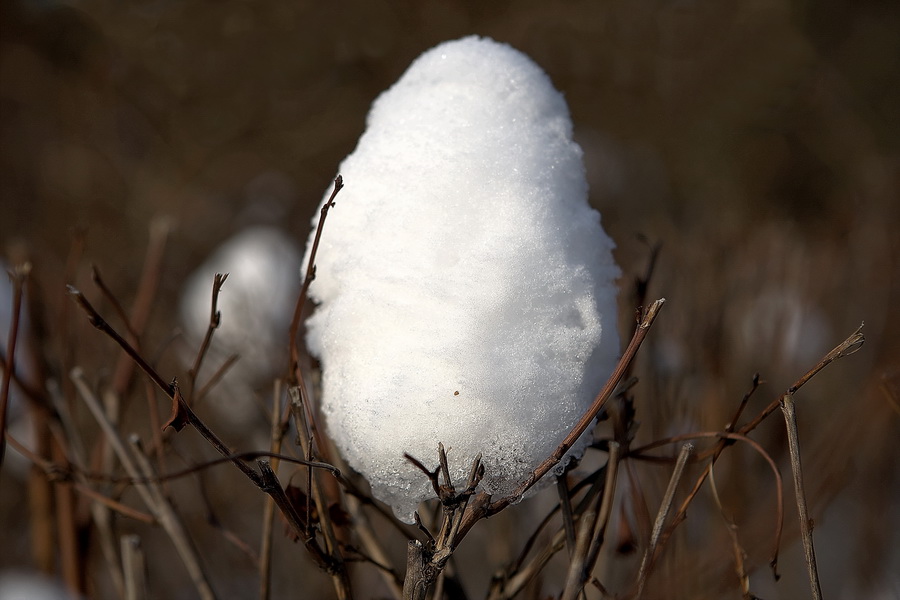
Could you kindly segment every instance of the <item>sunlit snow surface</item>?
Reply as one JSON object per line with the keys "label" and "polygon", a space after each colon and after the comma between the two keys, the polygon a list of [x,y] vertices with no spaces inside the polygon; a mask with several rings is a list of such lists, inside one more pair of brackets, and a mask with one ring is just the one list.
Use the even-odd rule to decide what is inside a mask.
{"label": "sunlit snow surface", "polygon": [[453,477],[461,484],[476,453],[483,452],[486,473],[482,488],[496,495],[507,494],[558,445],[608,377],[618,353],[614,279],[620,274],[610,254],[614,244],[599,226],[599,214],[589,207],[581,149],[572,141],[572,125],[565,100],[542,70],[522,53],[491,40],[470,37],[440,45],[419,57],[396,84],[374,102],[357,149],[339,166],[346,185],[325,224],[311,296],[320,304],[308,323],[308,345],[323,363],[323,406],[329,432],[350,465],[366,476],[378,498],[392,505],[397,515],[410,523],[417,503],[434,495],[428,480],[402,457],[407,452],[432,468],[437,463],[437,442],[447,446]]}

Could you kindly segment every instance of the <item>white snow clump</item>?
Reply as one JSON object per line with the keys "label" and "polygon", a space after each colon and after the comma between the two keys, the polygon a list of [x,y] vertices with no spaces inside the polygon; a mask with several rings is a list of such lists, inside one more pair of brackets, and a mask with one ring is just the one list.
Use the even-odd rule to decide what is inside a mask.
{"label": "white snow clump", "polygon": [[286,368],[289,344],[288,331],[300,285],[298,274],[301,262],[300,250],[294,240],[278,228],[260,225],[243,229],[220,245],[189,278],[185,284],[180,307],[182,325],[189,343],[186,360],[192,361],[209,325],[213,279],[216,273],[229,274],[217,299],[221,320],[202,370],[201,384],[232,354],[238,354],[239,358],[216,388],[216,397],[226,400],[219,406],[222,414],[229,420],[244,424],[257,410],[252,395],[256,385],[270,385],[269,379]]}
{"label": "white snow clump", "polygon": [[[481,489],[495,495],[508,495],[560,443],[610,374],[618,354],[615,278],[620,274],[611,254],[614,244],[601,228],[599,214],[589,206],[581,149],[572,141],[572,125],[565,100],[534,61],[509,46],[485,38],[469,37],[441,44],[419,56],[397,83],[374,102],[357,148],[339,167],[346,184],[324,228],[311,295],[320,304],[308,323],[307,345],[323,364],[323,407],[329,433],[350,465],[368,478],[376,497],[391,505],[399,518],[410,523],[418,503],[435,495],[426,477],[403,458],[406,452],[430,466],[437,464],[437,443],[446,445],[454,482],[463,485],[472,461],[480,451],[487,471]],[[580,455],[591,435],[586,434],[570,455]]]}

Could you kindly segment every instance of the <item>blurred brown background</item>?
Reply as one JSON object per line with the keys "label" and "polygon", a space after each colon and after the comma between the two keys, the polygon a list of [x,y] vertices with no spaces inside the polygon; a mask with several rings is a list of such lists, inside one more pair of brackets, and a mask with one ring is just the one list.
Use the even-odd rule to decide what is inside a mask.
{"label": "blurred brown background", "polygon": [[[757,411],[865,320],[866,347],[816,378],[798,398],[806,462],[828,597],[900,592],[893,568],[900,564],[900,469],[897,452],[900,327],[900,4],[893,2],[682,1],[590,2],[260,2],[3,0],[0,12],[0,249],[8,258],[30,257],[51,324],[69,302],[62,292],[74,238],[83,234],[86,248],[70,280],[90,290],[88,264],[98,264],[106,281],[128,305],[137,285],[152,219],[165,215],[174,226],[145,347],[160,348],[176,326],[174,309],[184,278],[215,245],[248,224],[276,223],[303,241],[313,212],[341,159],[353,149],[372,99],[394,82],[418,54],[441,41],[475,33],[509,43],[540,63],[568,100],[592,187],[591,198],[616,242],[623,271],[622,331],[632,316],[631,280],[644,271],[651,243],[663,245],[649,294],[669,300],[641,360],[636,395],[642,439],[723,427],[756,371],[766,381],[747,414]],[[3,474],[0,566],[30,565],[27,532],[20,521],[28,508],[15,480]],[[769,533],[770,485],[749,477],[733,479],[737,520],[757,524],[761,540]],[[766,598],[797,598],[806,582],[793,534],[786,539],[785,583],[761,583],[757,593]],[[81,322],[74,326],[78,362],[99,370],[116,358],[108,344]],[[726,554],[699,544],[710,557],[689,552],[675,559],[659,581],[685,567],[712,564],[727,574]],[[777,413],[758,435],[777,457],[783,453],[783,426]],[[700,575],[680,584],[695,597],[721,597]],[[158,597],[176,597],[177,574],[158,578]],[[187,367],[174,357],[162,358],[175,375]],[[493,564],[472,585],[477,598]],[[765,467],[754,464],[751,472],[766,480]],[[787,525],[797,521],[788,498]],[[243,564],[232,556],[215,564]],[[96,590],[109,589],[95,573]]]}

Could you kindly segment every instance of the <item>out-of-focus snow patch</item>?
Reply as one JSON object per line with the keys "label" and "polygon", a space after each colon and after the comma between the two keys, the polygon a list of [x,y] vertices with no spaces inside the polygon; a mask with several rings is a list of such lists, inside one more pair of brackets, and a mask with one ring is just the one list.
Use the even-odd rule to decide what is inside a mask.
{"label": "out-of-focus snow patch", "polygon": [[63,587],[56,581],[36,572],[20,570],[8,570],[0,572],[0,599],[5,600],[69,600],[70,596],[65,591]]}
{"label": "out-of-focus snow patch", "polygon": [[785,368],[795,369],[812,367],[827,351],[832,334],[829,324],[822,311],[808,302],[797,292],[785,286],[763,290],[740,307],[740,331],[738,351],[749,358],[770,357],[775,359],[775,363]]}
{"label": "out-of-focus snow patch", "polygon": [[[461,484],[476,453],[483,452],[486,471],[483,489],[496,495],[508,494],[560,443],[609,375],[618,354],[614,279],[620,274],[610,254],[614,244],[601,228],[599,214],[589,206],[581,149],[572,141],[572,126],[565,100],[538,66],[515,49],[488,39],[470,37],[440,45],[419,57],[396,84],[374,102],[357,149],[339,166],[346,185],[324,229],[311,296],[321,304],[308,323],[308,346],[323,362],[324,409],[330,434],[349,463],[367,477],[376,496],[392,505],[399,518],[410,522],[418,502],[434,495],[428,480],[402,457],[407,452],[429,465],[436,464],[438,441],[448,448],[452,477]],[[580,454],[589,436],[571,454]]]}
{"label": "out-of-focus snow patch", "polygon": [[253,409],[252,395],[255,387],[262,384],[286,368],[289,343],[289,327],[300,286],[300,251],[296,243],[282,231],[274,227],[256,226],[241,231],[221,245],[190,277],[185,286],[180,308],[182,324],[192,352],[196,352],[206,332],[210,319],[212,285],[216,273],[229,273],[217,300],[222,322],[213,337],[213,344],[201,372],[200,382],[209,377],[230,354],[239,354],[240,358],[216,389],[216,396],[228,400],[220,405],[223,416],[238,423],[247,419]]}

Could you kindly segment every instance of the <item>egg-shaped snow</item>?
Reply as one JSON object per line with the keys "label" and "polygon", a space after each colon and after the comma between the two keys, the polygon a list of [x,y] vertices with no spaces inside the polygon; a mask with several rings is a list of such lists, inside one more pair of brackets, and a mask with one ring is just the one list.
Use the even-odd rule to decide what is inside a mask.
{"label": "egg-shaped snow", "polygon": [[[481,451],[486,471],[481,489],[498,496],[508,494],[562,441],[610,374],[617,356],[614,244],[601,228],[599,214],[589,206],[581,149],[572,139],[572,125],[565,100],[538,66],[519,51],[489,39],[471,37],[441,44],[418,57],[398,82],[374,102],[357,149],[339,166],[345,184],[323,230],[311,297],[320,304],[308,322],[307,345],[323,364],[323,408],[329,433],[350,465],[367,477],[377,498],[389,503],[400,518],[410,523],[418,503],[434,495],[427,478],[403,458],[406,452],[431,467],[437,464],[437,442],[445,444],[454,480],[463,483],[473,458]],[[581,454],[588,435],[570,454]]]}

